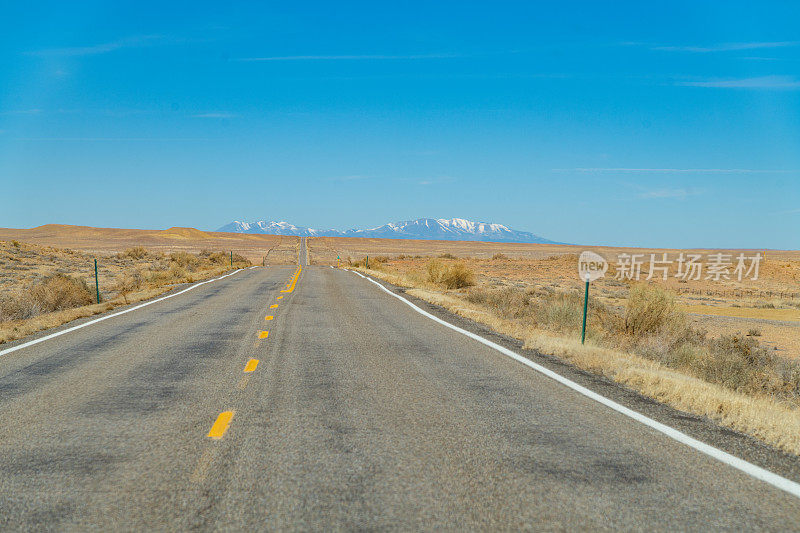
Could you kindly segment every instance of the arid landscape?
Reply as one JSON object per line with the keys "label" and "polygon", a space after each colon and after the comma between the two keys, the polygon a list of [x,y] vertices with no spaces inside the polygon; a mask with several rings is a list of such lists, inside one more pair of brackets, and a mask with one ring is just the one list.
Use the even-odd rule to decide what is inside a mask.
{"label": "arid landscape", "polygon": [[[311,237],[307,239],[308,263],[355,269],[406,288],[409,294],[439,305],[524,341],[526,346],[561,357],[680,408],[708,416],[788,450],[800,453],[798,404],[800,384],[800,251],[638,249],[565,245]],[[281,265],[297,263],[300,241],[298,237],[205,232],[190,228],[172,228],[161,231],[110,229],[52,225],[26,230],[0,229],[0,298],[3,314],[0,318],[0,341],[5,342],[85,316],[158,295],[177,286],[254,264]],[[757,275],[736,276],[734,259],[721,280],[702,272],[697,279],[681,279],[677,256],[695,254],[706,260],[721,252],[731,257],[760,255]],[[591,284],[586,347],[579,344],[584,284],[578,277],[578,254],[588,248],[601,255],[610,263],[607,275]],[[643,262],[638,280],[619,271],[624,254],[637,254]],[[676,371],[697,380],[688,392],[665,388]],[[788,409],[777,423],[766,424],[752,409]],[[662,271],[647,280],[650,257],[672,259]],[[99,264],[101,303],[94,301],[94,258]],[[740,402],[763,401],[769,405],[743,408]],[[699,396],[698,387],[712,387]]]}
{"label": "arid landscape", "polygon": [[[718,250],[641,249],[564,245],[435,241],[404,241],[385,239],[358,239],[326,237],[309,239],[309,252],[313,263],[336,265],[338,255],[342,265],[364,260],[368,256],[381,262],[382,268],[402,274],[421,273],[431,258],[443,257],[462,262],[475,272],[477,287],[493,289],[512,287],[520,289],[565,292],[582,291],[583,283],[578,279],[577,264],[578,255],[584,250],[590,249],[602,255],[609,261],[610,269],[604,278],[592,284],[592,296],[611,306],[623,307],[632,281],[615,279],[614,263],[619,254],[644,254],[647,260],[651,253],[660,258],[664,252],[674,260],[681,252],[699,254],[704,257]],[[780,354],[790,357],[800,357],[800,251],[759,251],[765,258],[761,263],[758,279],[712,281],[702,276],[700,280],[680,280],[674,277],[676,265],[672,264],[666,282],[657,275],[650,281],[675,293],[680,306],[698,327],[708,330],[710,334],[741,334],[756,333],[762,344],[775,348]],[[733,257],[742,252],[749,256],[758,252],[753,250],[727,250]],[[641,282],[647,277],[647,263],[642,268]]]}
{"label": "arid landscape", "polygon": [[107,228],[100,228],[54,224],[49,224],[29,229],[18,229],[0,228],[0,240],[9,241],[15,240],[27,243],[82,251],[88,254],[116,254],[134,246],[142,246],[153,252],[167,253],[180,252],[198,253],[203,250],[211,250],[239,254],[255,264],[291,264],[296,262],[298,238],[289,236],[258,235],[206,232],[193,228],[175,227],[163,230],[150,230]]}
{"label": "arid landscape", "polygon": [[[137,230],[58,225],[47,225],[31,229],[0,229],[0,293],[8,294],[28,284],[58,273],[93,281],[93,259],[98,258],[102,294],[112,299],[119,295],[120,277],[136,265],[137,260],[123,254],[127,250],[140,246],[151,254],[150,258],[182,252],[193,254],[216,252],[237,254],[254,264],[293,264],[297,259],[299,237],[206,232],[192,228],[172,228],[164,230]],[[307,239],[311,264],[336,265],[349,266],[368,257],[382,269],[402,275],[423,272],[431,257],[463,263],[475,273],[475,286],[491,290],[509,288],[532,291],[575,292],[583,289],[577,274],[577,256],[582,250],[591,249],[606,257],[611,267],[607,275],[593,284],[591,296],[613,308],[623,308],[633,281],[615,279],[614,263],[619,253],[668,254],[673,258],[682,252],[707,255],[716,251],[695,250],[639,249],[564,245],[321,237]],[[695,325],[713,335],[736,334],[755,336],[764,345],[787,357],[800,357],[800,251],[760,251],[764,256],[757,280],[680,280],[674,277],[676,266],[672,265],[666,282],[657,275],[650,281],[675,293],[679,305]],[[644,264],[641,279],[646,277],[648,266]],[[732,256],[740,250],[729,250]]]}
{"label": "arid landscape", "polygon": [[11,2],[3,2],[0,101],[0,418],[0,531],[792,531],[800,529],[800,77],[799,2],[244,2]]}
{"label": "arid landscape", "polygon": [[[397,241],[366,239],[314,238],[307,240],[311,262],[355,269],[407,289],[407,294],[443,307],[524,342],[524,346],[565,359],[580,367],[610,378],[651,397],[750,434],[793,453],[800,453],[800,289],[800,252],[765,250],[670,250],[534,244],[473,243],[437,241]],[[587,248],[603,256],[610,266],[605,276],[591,284],[586,346],[580,344],[584,283],[578,278],[578,255]],[[705,269],[695,276],[686,276],[687,269],[676,258],[699,255]],[[622,258],[636,254],[643,262],[639,279],[628,272]],[[647,280],[651,255],[656,260],[671,260]],[[719,253],[729,263],[718,277],[713,263]],[[738,256],[743,255],[743,272],[735,272]],[[749,258],[759,255],[757,276]]]}
{"label": "arid landscape", "polygon": [[[0,344],[83,317],[107,311],[116,307],[154,297],[178,286],[214,277],[235,268],[241,268],[255,264],[293,264],[297,260],[299,238],[282,236],[245,236],[229,234],[211,234],[190,228],[172,228],[162,231],[130,230],[54,225],[50,225],[26,230],[0,229]],[[98,263],[98,282],[95,286],[94,260]]]}

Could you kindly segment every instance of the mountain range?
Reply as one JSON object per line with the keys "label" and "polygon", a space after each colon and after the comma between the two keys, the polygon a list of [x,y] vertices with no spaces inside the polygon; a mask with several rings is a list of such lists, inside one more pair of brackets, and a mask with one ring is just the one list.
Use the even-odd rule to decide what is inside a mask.
{"label": "mountain range", "polygon": [[264,220],[253,222],[234,221],[219,228],[219,232],[268,234],[281,235],[383,238],[428,240],[452,240],[498,242],[543,243],[554,244],[557,243],[529,232],[514,230],[502,224],[478,222],[458,218],[446,219],[420,218],[420,219],[390,223],[370,229],[352,229],[344,231],[334,230],[323,230],[294,225],[287,222],[268,221]]}

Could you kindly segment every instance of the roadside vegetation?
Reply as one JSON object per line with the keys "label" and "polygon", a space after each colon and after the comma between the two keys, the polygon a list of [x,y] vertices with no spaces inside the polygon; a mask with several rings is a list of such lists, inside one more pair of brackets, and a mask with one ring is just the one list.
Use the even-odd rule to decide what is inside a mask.
{"label": "roadside vegetation", "polygon": [[577,290],[560,291],[547,287],[492,286],[477,281],[475,273],[457,259],[433,259],[415,269],[399,272],[393,269],[389,260],[374,263],[371,257],[369,274],[409,289],[408,293],[490,326],[497,331],[523,340],[527,348],[563,358],[584,369],[606,376],[649,396],[684,410],[712,418],[725,425],[750,434],[785,450],[800,454],[800,360],[784,357],[759,342],[760,331],[712,336],[692,324],[678,304],[675,293],[653,284],[639,283],[620,287],[627,292],[623,305],[608,305],[599,298],[590,299],[586,345],[581,345],[579,338],[583,307],[583,294]]}
{"label": "roadside vegetation", "polygon": [[[82,317],[106,311],[118,306],[150,298],[166,291],[175,285],[206,279],[231,270],[231,254],[223,252],[203,251],[199,253],[177,252],[167,254],[149,251],[143,247],[133,247],[112,256],[97,257],[100,267],[100,303],[97,302],[93,266],[94,256],[74,251],[14,242],[0,242],[0,343],[5,342]],[[233,268],[242,268],[251,265],[249,259],[233,253]]]}

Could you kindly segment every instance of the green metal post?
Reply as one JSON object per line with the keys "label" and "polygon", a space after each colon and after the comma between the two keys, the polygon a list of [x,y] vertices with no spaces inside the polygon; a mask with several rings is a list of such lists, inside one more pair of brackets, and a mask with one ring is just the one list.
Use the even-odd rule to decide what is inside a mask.
{"label": "green metal post", "polygon": [[369,268],[368,263],[369,258],[367,254],[365,262],[365,268],[367,269]]}
{"label": "green metal post", "polygon": [[98,272],[98,267],[97,260],[95,257],[94,262],[95,275],[96,289],[96,301],[99,305],[100,301],[99,285]]}
{"label": "green metal post", "polygon": [[588,278],[586,281],[585,290],[584,300],[583,319],[581,338],[581,343],[584,344],[585,340],[586,325],[587,319],[588,304],[589,286],[590,282]]}
{"label": "green metal post", "polygon": [[230,251],[230,261],[231,269],[233,266],[233,253],[234,252]]}

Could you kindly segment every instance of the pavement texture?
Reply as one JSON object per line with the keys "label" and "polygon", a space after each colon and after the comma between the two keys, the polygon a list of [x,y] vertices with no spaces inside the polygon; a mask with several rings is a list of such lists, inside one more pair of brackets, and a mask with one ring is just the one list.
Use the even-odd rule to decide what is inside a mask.
{"label": "pavement texture", "polygon": [[[584,397],[481,344],[433,322],[353,273],[319,266],[304,266],[298,276],[293,266],[249,269],[189,292],[0,357],[0,527],[4,530],[400,530],[622,530],[797,530],[800,524],[800,501]],[[244,371],[251,359],[259,360],[252,372]],[[222,413],[232,413],[228,423],[217,421]],[[213,425],[219,438],[208,437]]]}

